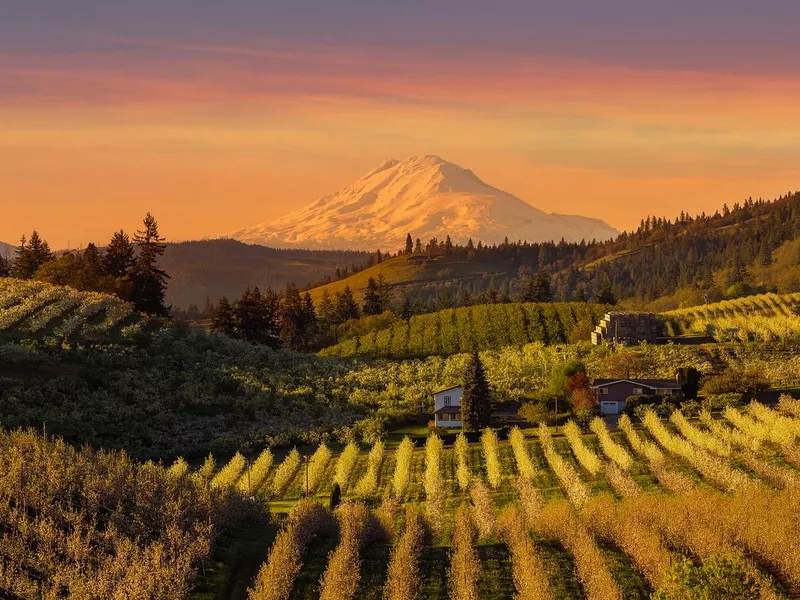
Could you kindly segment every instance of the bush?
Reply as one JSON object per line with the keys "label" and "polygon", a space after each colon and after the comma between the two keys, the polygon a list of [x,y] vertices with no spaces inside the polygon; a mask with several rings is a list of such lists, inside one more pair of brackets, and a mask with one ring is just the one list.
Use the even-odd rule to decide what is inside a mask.
{"label": "bush", "polygon": [[728,407],[734,407],[743,404],[744,400],[744,394],[731,392],[732,393],[712,394],[704,397],[702,401],[702,407],[706,410],[713,412],[714,411],[721,411]]}
{"label": "bush", "polygon": [[699,416],[700,412],[703,407],[698,401],[694,400],[687,400],[680,405],[680,409],[685,416],[689,418],[694,418]]}
{"label": "bush", "polygon": [[543,422],[547,424],[551,424],[555,421],[556,417],[555,413],[547,408],[545,404],[541,402],[524,402],[518,412],[518,416],[524,419],[533,425],[537,425]]}
{"label": "bush", "polygon": [[713,556],[703,561],[702,566],[695,566],[690,560],[683,558],[666,573],[661,587],[652,597],[657,600],[722,600],[730,598],[741,600],[754,600],[760,597],[760,586],[742,562],[738,559],[721,556]]}
{"label": "bush", "polygon": [[623,411],[630,416],[631,415],[636,414],[635,409],[640,406],[649,406],[658,402],[658,397],[654,395],[644,394],[637,395],[633,395],[626,397],[625,404]]}
{"label": "bush", "polygon": [[737,369],[729,369],[721,373],[704,378],[701,390],[704,396],[734,393],[745,394],[750,398],[754,398],[759,392],[768,388],[765,378],[759,371],[750,369],[743,370]]}

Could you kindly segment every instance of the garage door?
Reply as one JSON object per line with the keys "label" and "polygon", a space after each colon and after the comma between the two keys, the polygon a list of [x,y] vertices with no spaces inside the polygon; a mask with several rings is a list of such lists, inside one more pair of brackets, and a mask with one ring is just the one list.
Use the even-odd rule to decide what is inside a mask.
{"label": "garage door", "polygon": [[600,406],[601,404],[601,410],[603,414],[610,415],[615,415],[619,413],[619,405],[617,401],[601,401]]}

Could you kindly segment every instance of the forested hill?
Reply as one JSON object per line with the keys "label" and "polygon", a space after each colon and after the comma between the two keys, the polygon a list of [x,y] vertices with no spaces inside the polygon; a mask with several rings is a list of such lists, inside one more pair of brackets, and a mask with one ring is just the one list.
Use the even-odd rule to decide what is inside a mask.
{"label": "forested hill", "polygon": [[602,291],[611,292],[615,299],[646,306],[660,299],[662,309],[676,308],[681,302],[688,304],[744,295],[760,288],[766,291],[790,292],[800,290],[800,193],[793,193],[773,201],[749,200],[709,215],[690,216],[684,213],[674,218],[647,216],[636,231],[623,233],[616,240],[607,242],[553,243],[511,242],[485,247],[476,240],[474,245],[455,246],[442,239],[418,243],[411,252],[392,258],[348,278],[311,290],[312,296],[317,303],[326,291],[331,296],[349,287],[357,299],[362,297],[370,277],[382,275],[398,296],[424,300],[429,309],[521,299],[533,274],[542,269],[548,274],[555,300],[597,299]]}
{"label": "forested hill", "polygon": [[215,304],[222,295],[232,299],[241,295],[247,287],[282,289],[290,281],[302,285],[333,275],[337,269],[359,267],[367,263],[370,254],[353,251],[331,251],[285,250],[245,244],[231,239],[195,241],[169,244],[159,264],[170,276],[166,303],[182,308],[192,304],[202,307],[207,295]]}

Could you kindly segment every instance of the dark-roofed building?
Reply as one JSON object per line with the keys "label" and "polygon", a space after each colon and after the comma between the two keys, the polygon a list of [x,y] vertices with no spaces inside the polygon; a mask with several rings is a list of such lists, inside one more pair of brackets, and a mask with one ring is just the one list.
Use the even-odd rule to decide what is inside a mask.
{"label": "dark-roofed building", "polygon": [[681,392],[681,386],[675,379],[630,379],[621,378],[617,379],[595,379],[591,388],[596,390],[598,402],[602,413],[608,415],[618,415],[624,407],[625,400],[630,396],[639,395],[652,395],[667,396],[676,395]]}
{"label": "dark-roofed building", "polygon": [[462,386],[453,386],[434,393],[434,418],[436,427],[457,428],[462,428],[461,415],[461,400],[463,392]]}

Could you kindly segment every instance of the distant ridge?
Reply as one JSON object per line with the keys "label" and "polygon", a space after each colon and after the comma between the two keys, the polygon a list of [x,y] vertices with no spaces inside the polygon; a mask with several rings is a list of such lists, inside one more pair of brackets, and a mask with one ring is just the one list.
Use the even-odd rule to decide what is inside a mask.
{"label": "distant ridge", "polygon": [[514,196],[485,183],[472,172],[435,156],[416,156],[403,161],[389,160],[379,165],[350,186],[272,222],[240,230],[225,236],[245,242],[287,248],[339,249],[396,251],[404,245],[407,233],[426,242],[433,237],[443,239],[449,234],[453,242],[464,243],[470,238],[492,244],[501,242],[506,238],[533,242],[566,240],[571,242],[611,239],[620,232],[601,220],[587,217],[545,213]]}

